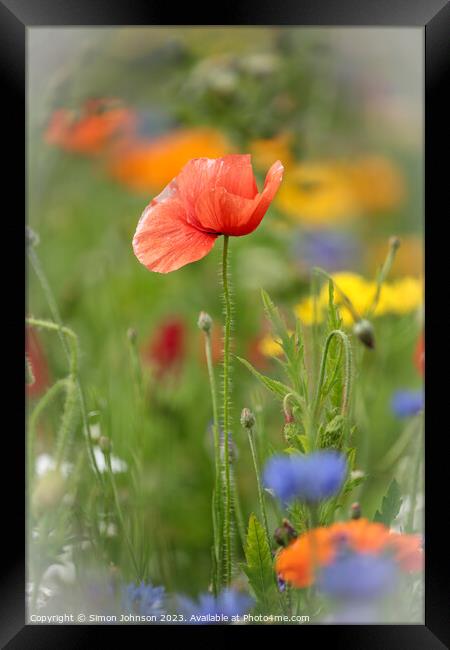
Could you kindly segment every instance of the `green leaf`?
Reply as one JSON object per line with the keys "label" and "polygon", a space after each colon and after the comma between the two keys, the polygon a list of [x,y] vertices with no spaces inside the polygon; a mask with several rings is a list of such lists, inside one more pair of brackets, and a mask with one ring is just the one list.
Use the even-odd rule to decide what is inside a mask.
{"label": "green leaf", "polygon": [[268,612],[278,599],[278,591],[275,582],[275,577],[271,550],[263,527],[253,513],[250,516],[245,548],[246,564],[243,569],[247,576],[255,597],[260,605]]}
{"label": "green leaf", "polygon": [[301,401],[299,396],[288,386],[279,381],[270,378],[258,372],[249,362],[242,358],[236,356],[237,359],[250,370],[255,377],[269,390],[273,393],[283,398],[289,393],[293,394],[295,398]]}
{"label": "green leaf", "polygon": [[261,289],[261,295],[264,307],[265,312],[271,323],[275,332],[281,339],[284,347],[288,344],[289,334],[285,324],[280,314],[278,309],[273,302],[267,292]]}
{"label": "green leaf", "polygon": [[400,487],[395,478],[394,478],[391,483],[387,492],[382,501],[381,512],[377,510],[375,514],[374,521],[382,523],[389,527],[399,513],[402,502]]}

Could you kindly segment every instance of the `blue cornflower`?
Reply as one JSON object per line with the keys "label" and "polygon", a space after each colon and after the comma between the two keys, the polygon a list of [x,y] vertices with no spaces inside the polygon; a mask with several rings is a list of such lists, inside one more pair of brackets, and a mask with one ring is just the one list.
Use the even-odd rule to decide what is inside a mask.
{"label": "blue cornflower", "polygon": [[137,614],[143,616],[155,615],[158,616],[164,612],[165,589],[161,586],[157,587],[142,582],[138,585],[132,583],[123,587],[122,592],[122,605],[124,612],[131,614]]}
{"label": "blue cornflower", "polygon": [[357,553],[345,551],[338,554],[333,563],[323,568],[317,577],[317,586],[324,594],[342,601],[359,601],[376,599],[392,591],[396,583],[397,569],[394,560],[387,556],[374,555],[367,553]]}
{"label": "blue cornflower", "polygon": [[392,412],[399,418],[404,418],[415,415],[423,409],[424,405],[424,399],[422,390],[399,390],[394,393],[391,403]]}
{"label": "blue cornflower", "polygon": [[197,601],[192,600],[184,597],[179,597],[181,611],[187,619],[187,623],[195,624],[224,623],[231,622],[232,616],[241,616],[248,612],[255,602],[246,594],[237,591],[233,589],[225,589],[216,598],[211,594],[201,594]]}
{"label": "blue cornflower", "polygon": [[294,252],[298,259],[309,268],[319,266],[330,272],[344,270],[349,267],[349,261],[355,261],[358,256],[358,244],[354,237],[348,233],[333,231],[311,231],[302,233],[300,237],[296,238],[294,245]]}
{"label": "blue cornflower", "polygon": [[347,463],[344,455],[334,450],[324,450],[311,453],[307,455],[274,456],[267,462],[264,472],[264,481],[265,487],[270,489],[282,502],[287,503],[295,499],[311,503],[327,499],[335,495],[340,489],[345,479],[347,468]]}

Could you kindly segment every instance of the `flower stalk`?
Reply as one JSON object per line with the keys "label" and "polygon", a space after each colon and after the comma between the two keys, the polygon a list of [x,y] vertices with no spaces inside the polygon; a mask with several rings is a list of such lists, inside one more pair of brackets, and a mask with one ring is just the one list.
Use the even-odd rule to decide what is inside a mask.
{"label": "flower stalk", "polygon": [[224,331],[223,376],[223,384],[222,388],[223,406],[224,459],[225,489],[224,537],[224,549],[225,553],[224,562],[224,581],[225,585],[229,585],[231,581],[232,571],[232,501],[230,455],[230,362],[231,325],[232,321],[232,307],[228,273],[228,258],[229,238],[226,234],[224,238],[222,262],[222,276],[223,294],[225,314]]}

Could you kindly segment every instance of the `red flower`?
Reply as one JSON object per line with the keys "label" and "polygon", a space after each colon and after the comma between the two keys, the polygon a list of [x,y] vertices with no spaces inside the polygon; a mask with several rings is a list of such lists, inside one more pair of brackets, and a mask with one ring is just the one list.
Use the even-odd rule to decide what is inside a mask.
{"label": "red flower", "polygon": [[79,113],[75,111],[63,108],[55,111],[50,120],[45,135],[45,139],[48,144],[56,146],[68,152],[87,155],[96,155],[102,152],[115,138],[128,136],[134,131],[136,120],[135,114],[131,110],[124,107],[116,100],[104,98],[87,100]]}
{"label": "red flower", "polygon": [[50,383],[50,375],[46,359],[36,332],[31,328],[27,326],[26,333],[26,355],[31,366],[34,382],[31,384],[26,384],[26,392],[29,397],[37,397],[43,393],[48,387]]}
{"label": "red flower", "polygon": [[251,164],[251,156],[233,154],[216,159],[200,158],[189,161],[174,180],[146,207],[140,220],[133,241],[134,253],[142,264],[152,271],[167,273],[204,257],[213,248],[216,238],[221,235],[240,236],[249,234],[257,228],[275,195],[282,179],[283,167],[279,161],[273,164],[266,176],[263,191],[259,194]]}
{"label": "red flower", "polygon": [[178,370],[185,355],[185,336],[186,330],[184,322],[178,318],[175,317],[167,320],[159,326],[149,344],[144,352],[144,357],[150,364],[154,366],[157,377],[160,378],[167,374]]}
{"label": "red flower", "polygon": [[424,333],[422,332],[417,342],[414,354],[414,363],[421,375],[424,375],[425,369],[425,344]]}

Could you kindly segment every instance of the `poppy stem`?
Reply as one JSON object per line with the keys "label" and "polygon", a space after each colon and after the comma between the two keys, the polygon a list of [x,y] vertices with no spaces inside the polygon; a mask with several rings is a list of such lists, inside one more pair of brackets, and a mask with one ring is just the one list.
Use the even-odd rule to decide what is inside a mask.
{"label": "poppy stem", "polygon": [[224,452],[225,496],[224,539],[224,581],[225,585],[229,585],[231,581],[232,549],[232,526],[231,528],[232,510],[231,474],[230,467],[230,352],[232,309],[230,291],[228,277],[228,257],[229,237],[225,234],[224,239],[222,263],[222,275],[223,293],[225,312],[224,335],[223,372],[223,418]]}
{"label": "poppy stem", "polygon": [[219,415],[217,400],[217,392],[212,357],[212,352],[211,335],[210,331],[204,330],[205,350],[209,380],[213,413],[213,428],[214,440],[215,462],[215,484],[213,496],[213,508],[214,540],[215,566],[218,570],[213,584],[219,585],[221,578],[221,541],[223,522],[221,503],[222,494],[221,479],[220,444],[220,438]]}

